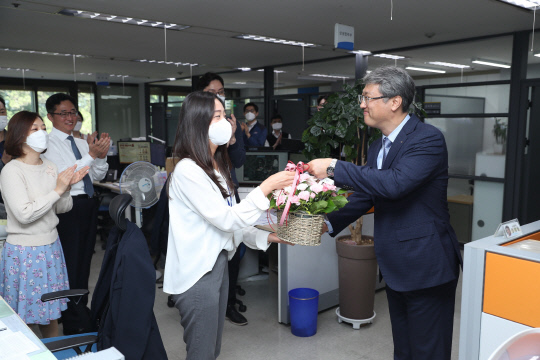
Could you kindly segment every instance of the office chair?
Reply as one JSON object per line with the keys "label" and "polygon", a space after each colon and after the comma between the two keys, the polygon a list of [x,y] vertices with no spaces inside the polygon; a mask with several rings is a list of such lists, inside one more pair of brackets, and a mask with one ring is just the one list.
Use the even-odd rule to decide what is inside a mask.
{"label": "office chair", "polygon": [[97,198],[99,202],[98,215],[97,226],[98,224],[98,233],[100,237],[102,250],[106,250],[106,243],[108,235],[111,229],[115,224],[110,215],[109,214],[109,206],[112,199],[117,195],[109,191],[97,190]]}
{"label": "office chair", "polygon": [[[149,285],[154,287],[155,274],[150,256],[145,254],[147,247],[146,241],[141,239],[140,229],[126,220],[124,214],[132,199],[130,194],[122,194],[115,197],[109,205],[109,212],[116,226],[111,232],[99,277],[92,299],[92,325],[96,327],[97,333],[86,334],[47,339],[43,339],[44,344],[59,359],[64,359],[85,352],[101,350],[109,347],[114,346],[128,358],[133,357],[139,358],[166,359],[166,355],[153,313],[153,294],[150,300],[139,297],[134,301],[133,297],[129,295],[131,290],[140,286],[138,284],[133,285],[133,281],[128,281],[124,275],[132,269],[126,267],[125,262],[133,261],[137,268],[136,277],[141,280],[140,287],[146,292]],[[124,336],[115,333],[116,327],[126,326],[125,319],[133,319],[137,322],[137,315],[142,314],[152,314],[152,322],[148,324],[142,322],[139,327],[130,326],[132,331],[129,340]],[[63,292],[46,294],[42,296],[42,302],[71,295],[81,296],[88,294],[88,290],[68,290]],[[110,284],[120,282],[122,292],[128,294],[125,298],[120,296]],[[122,306],[126,301],[133,304],[137,304],[137,308]],[[157,351],[150,357],[148,352],[157,346]],[[126,258],[126,255],[133,255],[133,260]],[[128,354],[133,351],[138,351],[137,355]],[[138,253],[129,254],[130,249]],[[119,266],[121,262],[124,267]]]}

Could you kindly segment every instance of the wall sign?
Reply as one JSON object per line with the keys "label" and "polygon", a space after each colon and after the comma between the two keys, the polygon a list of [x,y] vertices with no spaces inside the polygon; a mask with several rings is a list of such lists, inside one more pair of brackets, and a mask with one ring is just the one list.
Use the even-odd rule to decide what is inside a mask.
{"label": "wall sign", "polygon": [[336,48],[343,49],[351,51],[354,49],[354,27],[337,23],[335,24],[334,41],[334,47]]}

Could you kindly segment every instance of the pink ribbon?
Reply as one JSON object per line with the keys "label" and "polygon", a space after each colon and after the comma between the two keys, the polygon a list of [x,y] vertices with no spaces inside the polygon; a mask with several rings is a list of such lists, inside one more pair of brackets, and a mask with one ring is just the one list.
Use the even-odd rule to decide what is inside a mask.
{"label": "pink ribbon", "polygon": [[[293,181],[291,193],[289,194],[279,225],[282,226],[284,222],[288,215],[289,210],[291,205],[291,198],[294,194],[296,190],[297,185],[299,181],[300,174],[304,173],[304,165],[308,165],[300,161],[296,166],[293,162],[289,161],[284,171],[296,171],[295,176]],[[309,164],[308,167],[309,169]]]}

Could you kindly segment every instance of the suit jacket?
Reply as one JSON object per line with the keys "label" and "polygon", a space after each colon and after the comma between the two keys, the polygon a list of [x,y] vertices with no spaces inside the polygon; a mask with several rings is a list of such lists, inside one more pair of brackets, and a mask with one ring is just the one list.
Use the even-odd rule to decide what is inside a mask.
{"label": "suit jacket", "polygon": [[251,136],[248,140],[247,135],[243,134],[244,143],[246,147],[263,147],[265,143],[267,136],[267,129],[257,121],[256,123],[250,131]]}
{"label": "suit jacket", "polygon": [[328,216],[333,229],[333,236],[375,206],[375,221],[374,238],[376,255],[381,272],[390,288],[399,291],[411,291],[435,286],[457,279],[459,272],[459,266],[462,262],[460,251],[456,236],[450,224],[447,199],[448,167],[448,158],[446,145],[442,133],[433,126],[423,123],[414,114],[399,133],[391,147],[381,169],[377,169],[377,157],[382,145],[382,139],[377,140],[369,148],[367,166],[356,166],[351,163],[338,161],[334,173],[336,186],[351,186],[355,191],[349,198],[349,203],[339,211]]}
{"label": "suit jacket", "polygon": [[155,272],[145,238],[141,230],[134,224],[127,220],[127,230],[124,234],[115,226],[109,235],[107,247],[99,277],[94,293],[91,306],[93,323],[99,325],[98,334],[98,350],[105,349],[114,346],[124,355],[127,360],[149,359],[167,359],[167,355],[163,344],[153,310],[155,295]]}
{"label": "suit jacket", "polygon": [[246,150],[244,144],[244,133],[237,119],[237,127],[235,133],[236,143],[228,147],[228,154],[230,159],[233,166],[231,170],[231,176],[234,183],[237,188],[239,185],[236,175],[235,168],[239,168],[243,166],[245,161],[246,155]]}

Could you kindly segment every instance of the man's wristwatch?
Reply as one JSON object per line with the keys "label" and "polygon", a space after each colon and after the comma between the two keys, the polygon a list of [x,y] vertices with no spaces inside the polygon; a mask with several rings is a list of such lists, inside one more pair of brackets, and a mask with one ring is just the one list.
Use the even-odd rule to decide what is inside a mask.
{"label": "man's wristwatch", "polygon": [[337,161],[337,159],[332,159],[332,160],[329,166],[327,167],[326,172],[328,177],[332,179],[334,178],[334,171]]}

